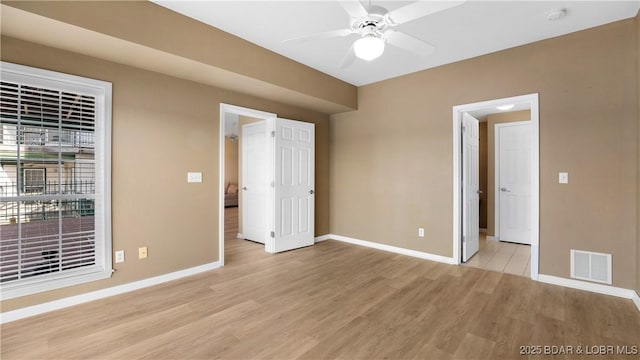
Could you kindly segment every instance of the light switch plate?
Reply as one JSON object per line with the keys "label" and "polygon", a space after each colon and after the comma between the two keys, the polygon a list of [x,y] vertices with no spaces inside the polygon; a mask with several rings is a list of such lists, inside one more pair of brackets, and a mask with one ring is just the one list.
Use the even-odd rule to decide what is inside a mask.
{"label": "light switch plate", "polygon": [[189,183],[201,183],[202,181],[202,173],[200,172],[188,172],[187,177],[188,184]]}
{"label": "light switch plate", "polygon": [[560,172],[559,175],[559,183],[562,184],[568,184],[568,173],[566,172]]}

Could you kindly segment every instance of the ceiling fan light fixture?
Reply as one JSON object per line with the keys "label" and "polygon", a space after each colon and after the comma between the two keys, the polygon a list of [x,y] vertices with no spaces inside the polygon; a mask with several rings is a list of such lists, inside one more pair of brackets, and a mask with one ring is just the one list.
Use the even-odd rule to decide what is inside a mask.
{"label": "ceiling fan light fixture", "polygon": [[354,46],[354,51],[356,56],[361,59],[368,61],[370,61],[382,55],[384,51],[385,45],[384,40],[379,37],[372,35],[367,35],[355,41]]}

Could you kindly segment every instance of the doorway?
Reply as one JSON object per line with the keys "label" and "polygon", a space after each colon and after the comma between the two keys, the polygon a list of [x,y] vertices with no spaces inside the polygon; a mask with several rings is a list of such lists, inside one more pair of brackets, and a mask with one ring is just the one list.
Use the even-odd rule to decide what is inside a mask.
{"label": "doorway", "polygon": [[[220,124],[219,237],[219,253],[220,265],[224,266],[225,250],[225,138],[225,119],[228,114],[251,118],[252,122],[241,126],[239,142],[247,142],[249,146],[239,146],[243,181],[239,181],[239,204],[241,209],[238,213],[241,229],[245,238],[264,243],[264,251],[274,253],[296,249],[314,244],[315,178],[315,124],[279,118],[274,114],[227,104],[220,104]],[[246,201],[256,200],[250,204]]]}
{"label": "doorway", "polygon": [[[532,279],[537,280],[538,274],[539,220],[539,138],[538,127],[539,121],[538,94],[525,95],[456,106],[453,107],[453,142],[454,148],[453,155],[453,188],[458,190],[454,191],[453,202],[454,217],[453,226],[453,251],[455,263],[459,264],[463,262],[462,256],[464,252],[463,234],[469,231],[469,223],[465,217],[469,210],[465,208],[468,203],[468,196],[465,196],[465,187],[469,191],[468,184],[464,183],[463,173],[466,169],[463,165],[465,161],[462,144],[466,141],[463,135],[462,125],[466,114],[476,115],[499,111],[503,111],[510,106],[519,106],[530,109],[530,131],[529,135],[531,147],[529,155],[530,159],[530,183],[527,188],[530,198],[530,204],[529,211],[522,216],[527,218],[531,230],[528,236],[531,245],[530,250],[530,259],[528,269],[524,274],[529,274]],[[495,193],[496,189],[494,185],[488,189]],[[465,261],[470,258],[469,254],[465,254]],[[481,235],[480,240],[486,240]],[[486,196],[484,198],[486,207]],[[471,248],[476,245],[472,244]]]}
{"label": "doorway", "polygon": [[[236,199],[238,207],[233,208],[224,206],[230,202],[228,198],[229,186],[225,175],[227,171],[233,171],[239,172],[241,164],[241,146],[238,145],[237,152],[238,162],[234,171],[231,167],[227,170],[226,151],[226,140],[228,135],[239,144],[240,140],[242,124],[239,117],[251,118],[257,121],[268,121],[277,117],[276,114],[261,111],[227,104],[221,104],[220,109],[220,118],[219,141],[220,145],[219,172],[220,176],[219,183],[219,261],[221,266],[225,266],[225,229],[238,228],[242,226],[242,216],[240,212],[242,197],[242,192],[239,175],[235,177],[237,182]],[[236,237],[244,236],[237,230]],[[226,238],[233,238],[228,231]],[[228,126],[235,127],[229,130]],[[224,216],[226,212],[228,216]]]}

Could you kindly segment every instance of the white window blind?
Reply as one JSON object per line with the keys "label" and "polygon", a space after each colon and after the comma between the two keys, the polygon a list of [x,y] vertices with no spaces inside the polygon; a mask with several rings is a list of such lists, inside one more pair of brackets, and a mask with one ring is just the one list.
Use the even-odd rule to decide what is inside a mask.
{"label": "white window blind", "polygon": [[0,285],[3,300],[108,277],[111,273],[110,200],[110,132],[111,84],[100,81],[2,62],[0,84]]}

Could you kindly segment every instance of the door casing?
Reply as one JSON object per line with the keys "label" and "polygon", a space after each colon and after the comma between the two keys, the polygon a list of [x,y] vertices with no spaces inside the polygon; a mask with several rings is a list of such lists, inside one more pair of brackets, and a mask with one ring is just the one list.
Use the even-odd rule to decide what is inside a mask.
{"label": "door casing", "polygon": [[461,222],[462,218],[461,189],[461,126],[463,113],[493,107],[517,103],[529,103],[531,114],[531,177],[531,269],[530,273],[533,280],[538,280],[539,266],[539,149],[539,97],[537,93],[518,96],[453,106],[453,168],[453,237],[452,241],[453,249],[453,260],[455,264],[461,264]]}

